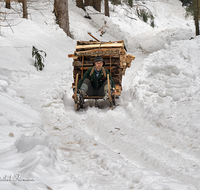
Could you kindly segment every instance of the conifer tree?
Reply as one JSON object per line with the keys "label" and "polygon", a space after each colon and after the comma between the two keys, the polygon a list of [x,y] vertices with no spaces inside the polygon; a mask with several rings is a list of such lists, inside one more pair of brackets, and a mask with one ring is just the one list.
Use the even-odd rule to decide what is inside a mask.
{"label": "conifer tree", "polygon": [[44,51],[40,50],[39,50],[33,46],[32,51],[32,57],[35,57],[35,61],[34,65],[37,69],[38,70],[43,70],[44,66],[43,61],[44,63],[44,58],[40,53],[40,52],[45,54],[44,55],[46,58],[46,53]]}

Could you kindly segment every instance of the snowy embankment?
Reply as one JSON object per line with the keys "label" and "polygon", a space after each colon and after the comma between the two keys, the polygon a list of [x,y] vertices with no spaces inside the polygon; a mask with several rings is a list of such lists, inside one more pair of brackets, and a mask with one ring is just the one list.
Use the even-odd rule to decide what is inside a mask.
{"label": "snowy embankment", "polygon": [[[16,16],[12,10],[8,11],[1,6],[1,11],[11,12],[7,16],[8,21],[12,22],[12,30],[8,27],[1,27],[0,46],[0,125],[1,129],[0,148],[0,160],[1,164],[0,171],[0,189],[5,190],[10,189],[14,190],[27,189],[60,189],[64,188],[71,189],[78,189],[76,184],[74,183],[73,174],[68,175],[67,172],[62,173],[62,163],[57,162],[57,151],[54,144],[44,130],[45,125],[43,116],[39,111],[41,97],[38,92],[42,92],[43,87],[39,88],[39,84],[45,80],[42,76],[48,72],[48,64],[55,68],[57,64],[63,63],[63,60],[67,59],[67,54],[58,50],[63,43],[66,51],[66,44],[72,44],[70,39],[66,37],[65,33],[61,30],[57,31],[58,25],[51,25],[54,21],[53,15],[50,14],[52,5],[47,2],[39,3],[43,8],[43,16],[46,24],[43,26],[39,24],[40,20],[40,13],[38,10],[30,9],[30,20],[18,19],[13,20],[13,16]],[[38,72],[34,66],[34,60],[31,56],[32,46],[34,46],[45,51],[49,57],[45,59],[46,69],[44,72]],[[30,84],[26,89],[35,97],[31,100],[39,107],[32,107],[29,102],[25,102],[25,96],[15,91],[27,83],[21,81],[37,81],[37,86],[32,93]],[[12,5],[17,9],[18,4],[12,1]],[[55,45],[49,45],[51,41]],[[50,87],[55,84],[49,83]],[[55,52],[57,56],[56,61],[55,58]],[[31,21],[34,17],[35,22]],[[62,37],[56,38],[57,35]],[[48,16],[44,15],[48,12]],[[48,23],[48,26],[44,26]]]}
{"label": "snowy embankment", "polygon": [[[200,38],[189,40],[194,35],[191,21],[184,20],[184,11],[179,1],[170,0],[161,2],[146,2],[150,9],[155,12],[155,19],[157,27],[153,28],[139,20],[134,21],[126,16],[124,9],[111,5],[111,17],[108,18],[98,14],[91,14],[92,20],[84,19],[85,12],[76,7],[74,1],[69,1],[71,24],[71,30],[75,40],[68,38],[64,33],[54,22],[52,11],[53,7],[51,1],[39,1],[42,8],[42,14],[30,6],[29,11],[32,20],[24,20],[18,25],[13,27],[14,33],[8,28],[3,28],[0,44],[0,126],[2,131],[0,142],[0,160],[1,164],[0,173],[0,183],[1,189],[12,189],[16,190],[29,189],[68,189],[73,190],[80,189],[89,190],[114,189],[125,190],[129,189],[174,190],[195,190],[200,189],[199,136],[199,89],[200,83],[199,79],[200,69],[199,61],[200,55]],[[96,36],[100,34],[98,30],[104,25],[104,21],[107,21],[106,34],[99,40],[119,40],[124,39],[131,54],[136,55],[136,60],[132,63],[132,67],[126,71],[126,75],[123,79],[123,93],[118,101],[121,105],[112,112],[106,103],[100,101],[100,109],[88,106],[94,104],[90,100],[86,107],[78,113],[74,111],[74,103],[72,99],[71,85],[73,78],[72,60],[68,59],[67,55],[74,52],[76,40],[89,40],[88,31]],[[31,57],[32,45],[46,52],[45,69],[41,72],[37,72],[33,65],[34,61]],[[96,12],[88,6],[87,11]],[[26,182],[20,180],[16,177],[23,178]],[[19,19],[14,22],[19,23]]]}

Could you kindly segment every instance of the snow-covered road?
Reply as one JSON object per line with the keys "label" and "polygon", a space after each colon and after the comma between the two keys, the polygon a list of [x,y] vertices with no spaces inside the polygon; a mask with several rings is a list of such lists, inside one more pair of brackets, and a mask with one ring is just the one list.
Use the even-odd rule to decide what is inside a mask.
{"label": "snow-covered road", "polygon": [[[29,104],[40,112],[43,118],[45,131],[55,146],[58,154],[58,159],[63,162],[63,170],[67,172],[72,172],[80,184],[86,189],[90,188],[97,189],[119,189],[140,188],[142,185],[144,189],[149,186],[156,188],[166,186],[166,175],[172,179],[167,179],[167,183],[173,184],[178,182],[173,180],[179,180],[183,183],[190,183],[198,186],[198,181],[192,176],[199,177],[198,170],[194,169],[199,167],[199,162],[198,157],[195,151],[191,150],[189,155],[184,151],[190,145],[185,140],[183,135],[169,128],[164,128],[150,122],[142,116],[144,111],[135,99],[131,90],[123,93],[122,98],[119,100],[120,106],[113,111],[101,101],[100,104],[103,108],[88,107],[78,112],[74,112],[74,104],[70,97],[71,93],[68,95],[63,93],[67,89],[71,89],[66,77],[70,71],[62,71],[53,67],[52,72],[48,72],[46,77],[44,74],[37,79],[23,81],[23,87],[17,90],[19,95],[25,97],[25,102]],[[178,189],[185,189],[184,185],[180,184],[176,184]],[[63,74],[60,80],[60,73]]]}

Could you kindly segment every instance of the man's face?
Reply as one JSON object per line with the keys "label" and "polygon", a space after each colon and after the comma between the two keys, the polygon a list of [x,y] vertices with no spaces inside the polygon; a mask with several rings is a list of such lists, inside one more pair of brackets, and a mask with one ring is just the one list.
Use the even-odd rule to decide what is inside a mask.
{"label": "man's face", "polygon": [[95,62],[95,67],[98,72],[102,67],[103,65],[103,62],[101,61],[97,62]]}

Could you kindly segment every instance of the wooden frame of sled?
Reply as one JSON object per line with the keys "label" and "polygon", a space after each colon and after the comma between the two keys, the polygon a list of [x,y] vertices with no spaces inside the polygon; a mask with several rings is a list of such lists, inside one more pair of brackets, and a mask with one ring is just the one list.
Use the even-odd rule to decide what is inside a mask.
{"label": "wooden frame of sled", "polygon": [[[77,93],[78,76],[78,75],[77,73],[76,77],[75,86],[75,95],[74,99],[75,103],[75,110],[77,111],[81,108],[83,107],[84,101],[86,99],[95,99],[95,106],[97,106],[98,105],[97,100],[99,99],[103,99],[103,96],[84,96],[82,100],[78,100]],[[110,104],[110,108],[113,109],[116,105],[115,101],[116,97],[114,93],[112,96],[110,89],[108,88],[108,99]],[[107,79],[108,85],[109,87],[109,76],[107,73]]]}
{"label": "wooden frame of sled", "polygon": [[[126,68],[131,66],[131,62],[136,58],[134,56],[126,54],[126,49],[123,40],[121,41],[112,41],[108,42],[92,41],[77,41],[76,49],[73,54],[69,54],[68,56],[69,58],[73,58],[73,62],[72,64],[74,68],[73,73],[74,78],[74,82],[72,84],[72,88],[75,87],[75,95],[74,99],[75,103],[75,109],[78,110],[83,106],[85,98],[86,99],[103,99],[103,96],[84,96],[83,98],[83,102],[79,102],[77,98],[77,87],[78,81],[82,78],[84,74],[88,69],[88,68],[93,67],[93,64],[96,56],[102,56],[104,60],[105,63],[104,68],[109,70],[116,87],[116,91],[115,95],[112,95],[109,88],[109,100],[111,109],[113,109],[115,105],[115,99],[119,97],[121,93],[122,89],[122,76],[126,74],[125,73]],[[109,77],[107,77],[107,80],[109,84]]]}

